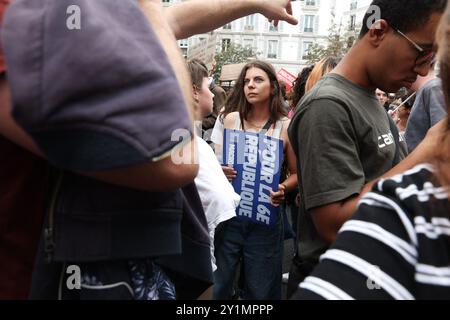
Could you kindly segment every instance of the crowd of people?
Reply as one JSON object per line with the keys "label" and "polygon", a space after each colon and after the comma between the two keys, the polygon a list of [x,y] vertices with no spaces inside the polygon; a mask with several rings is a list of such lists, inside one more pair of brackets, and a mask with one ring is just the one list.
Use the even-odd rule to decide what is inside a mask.
{"label": "crowd of people", "polygon": [[[289,0],[211,0],[191,0],[163,9],[159,0],[0,0],[0,252],[0,299],[160,300],[209,299],[221,300],[342,299],[450,299],[450,123],[447,117],[450,107],[450,3],[446,0],[372,0],[382,14],[375,22],[370,11],[365,14],[359,39],[344,57],[327,57],[301,70],[289,93],[270,62],[252,59],[244,67],[228,93],[210,78],[211,72],[200,59],[184,60],[175,41],[214,29],[241,17],[260,12],[272,22],[297,23]],[[294,238],[295,252],[289,272],[286,296],[282,295],[283,244],[285,239]],[[80,8],[80,28],[65,28],[69,6]],[[81,272],[73,279],[72,270]]]}

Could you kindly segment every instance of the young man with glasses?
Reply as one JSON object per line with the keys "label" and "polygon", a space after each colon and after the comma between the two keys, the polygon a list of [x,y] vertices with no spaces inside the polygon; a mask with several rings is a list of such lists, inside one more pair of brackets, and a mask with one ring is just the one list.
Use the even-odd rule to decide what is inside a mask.
{"label": "young man with glasses", "polygon": [[397,92],[401,87],[411,88],[418,75],[427,75],[436,56],[435,32],[448,0],[375,0],[365,16],[359,40],[332,73],[323,78],[301,102],[291,123],[289,133],[297,158],[301,204],[298,227],[299,243],[291,271],[287,294],[296,289],[298,282],[308,275],[317,262],[319,257],[334,240],[340,228],[353,214],[362,195],[370,190],[377,179],[384,175],[391,175],[409,168],[425,159],[429,150],[424,145],[405,160],[400,148],[397,129],[384,110],[380,108],[375,92],[376,88],[386,92]]}

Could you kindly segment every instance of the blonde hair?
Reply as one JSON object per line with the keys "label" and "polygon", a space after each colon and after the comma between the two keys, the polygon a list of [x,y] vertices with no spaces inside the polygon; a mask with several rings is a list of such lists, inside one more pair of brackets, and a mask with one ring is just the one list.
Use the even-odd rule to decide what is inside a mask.
{"label": "blonde hair", "polygon": [[340,59],[335,57],[328,57],[323,59],[315,65],[306,83],[305,90],[305,92],[309,92],[322,77],[332,71],[337,65]]}

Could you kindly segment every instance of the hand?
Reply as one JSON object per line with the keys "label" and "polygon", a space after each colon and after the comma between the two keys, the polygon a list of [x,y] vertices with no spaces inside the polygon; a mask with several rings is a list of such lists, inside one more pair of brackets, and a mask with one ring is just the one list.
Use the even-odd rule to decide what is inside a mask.
{"label": "hand", "polygon": [[279,21],[282,20],[294,25],[298,25],[298,21],[292,14],[292,9],[291,0],[260,0],[261,4],[259,6],[260,9],[259,12],[269,19],[269,23],[273,21],[275,27],[277,26]]}
{"label": "hand", "polygon": [[222,166],[222,169],[225,175],[229,181],[231,181],[236,178],[237,174],[237,172],[231,167],[226,166]]}
{"label": "hand", "polygon": [[279,187],[279,191],[277,192],[270,191],[271,203],[274,207],[278,207],[284,202],[285,198],[285,190],[286,188],[284,184],[280,184]]}

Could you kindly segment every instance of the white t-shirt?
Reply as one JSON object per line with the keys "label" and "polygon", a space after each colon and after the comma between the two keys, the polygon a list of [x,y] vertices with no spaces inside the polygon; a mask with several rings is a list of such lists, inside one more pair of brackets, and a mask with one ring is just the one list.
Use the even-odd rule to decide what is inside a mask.
{"label": "white t-shirt", "polygon": [[211,136],[210,140],[214,143],[214,147],[219,150],[217,150],[216,155],[219,162],[220,163],[222,163],[222,151],[223,139],[224,125],[223,120],[224,122],[223,116],[219,115],[216,120]]}
{"label": "white t-shirt", "polygon": [[215,144],[223,145],[223,138],[224,124],[223,122],[224,120],[222,116],[219,116],[216,120],[211,136],[211,141]]}
{"label": "white t-shirt", "polygon": [[206,217],[210,236],[211,244],[212,262],[213,272],[218,268],[215,264],[214,249],[214,240],[215,228],[222,222],[230,219],[236,216],[236,209],[240,201],[240,196],[234,190],[231,184],[227,179],[211,147],[201,138],[197,137],[198,152],[199,158],[199,171],[195,181]]}

